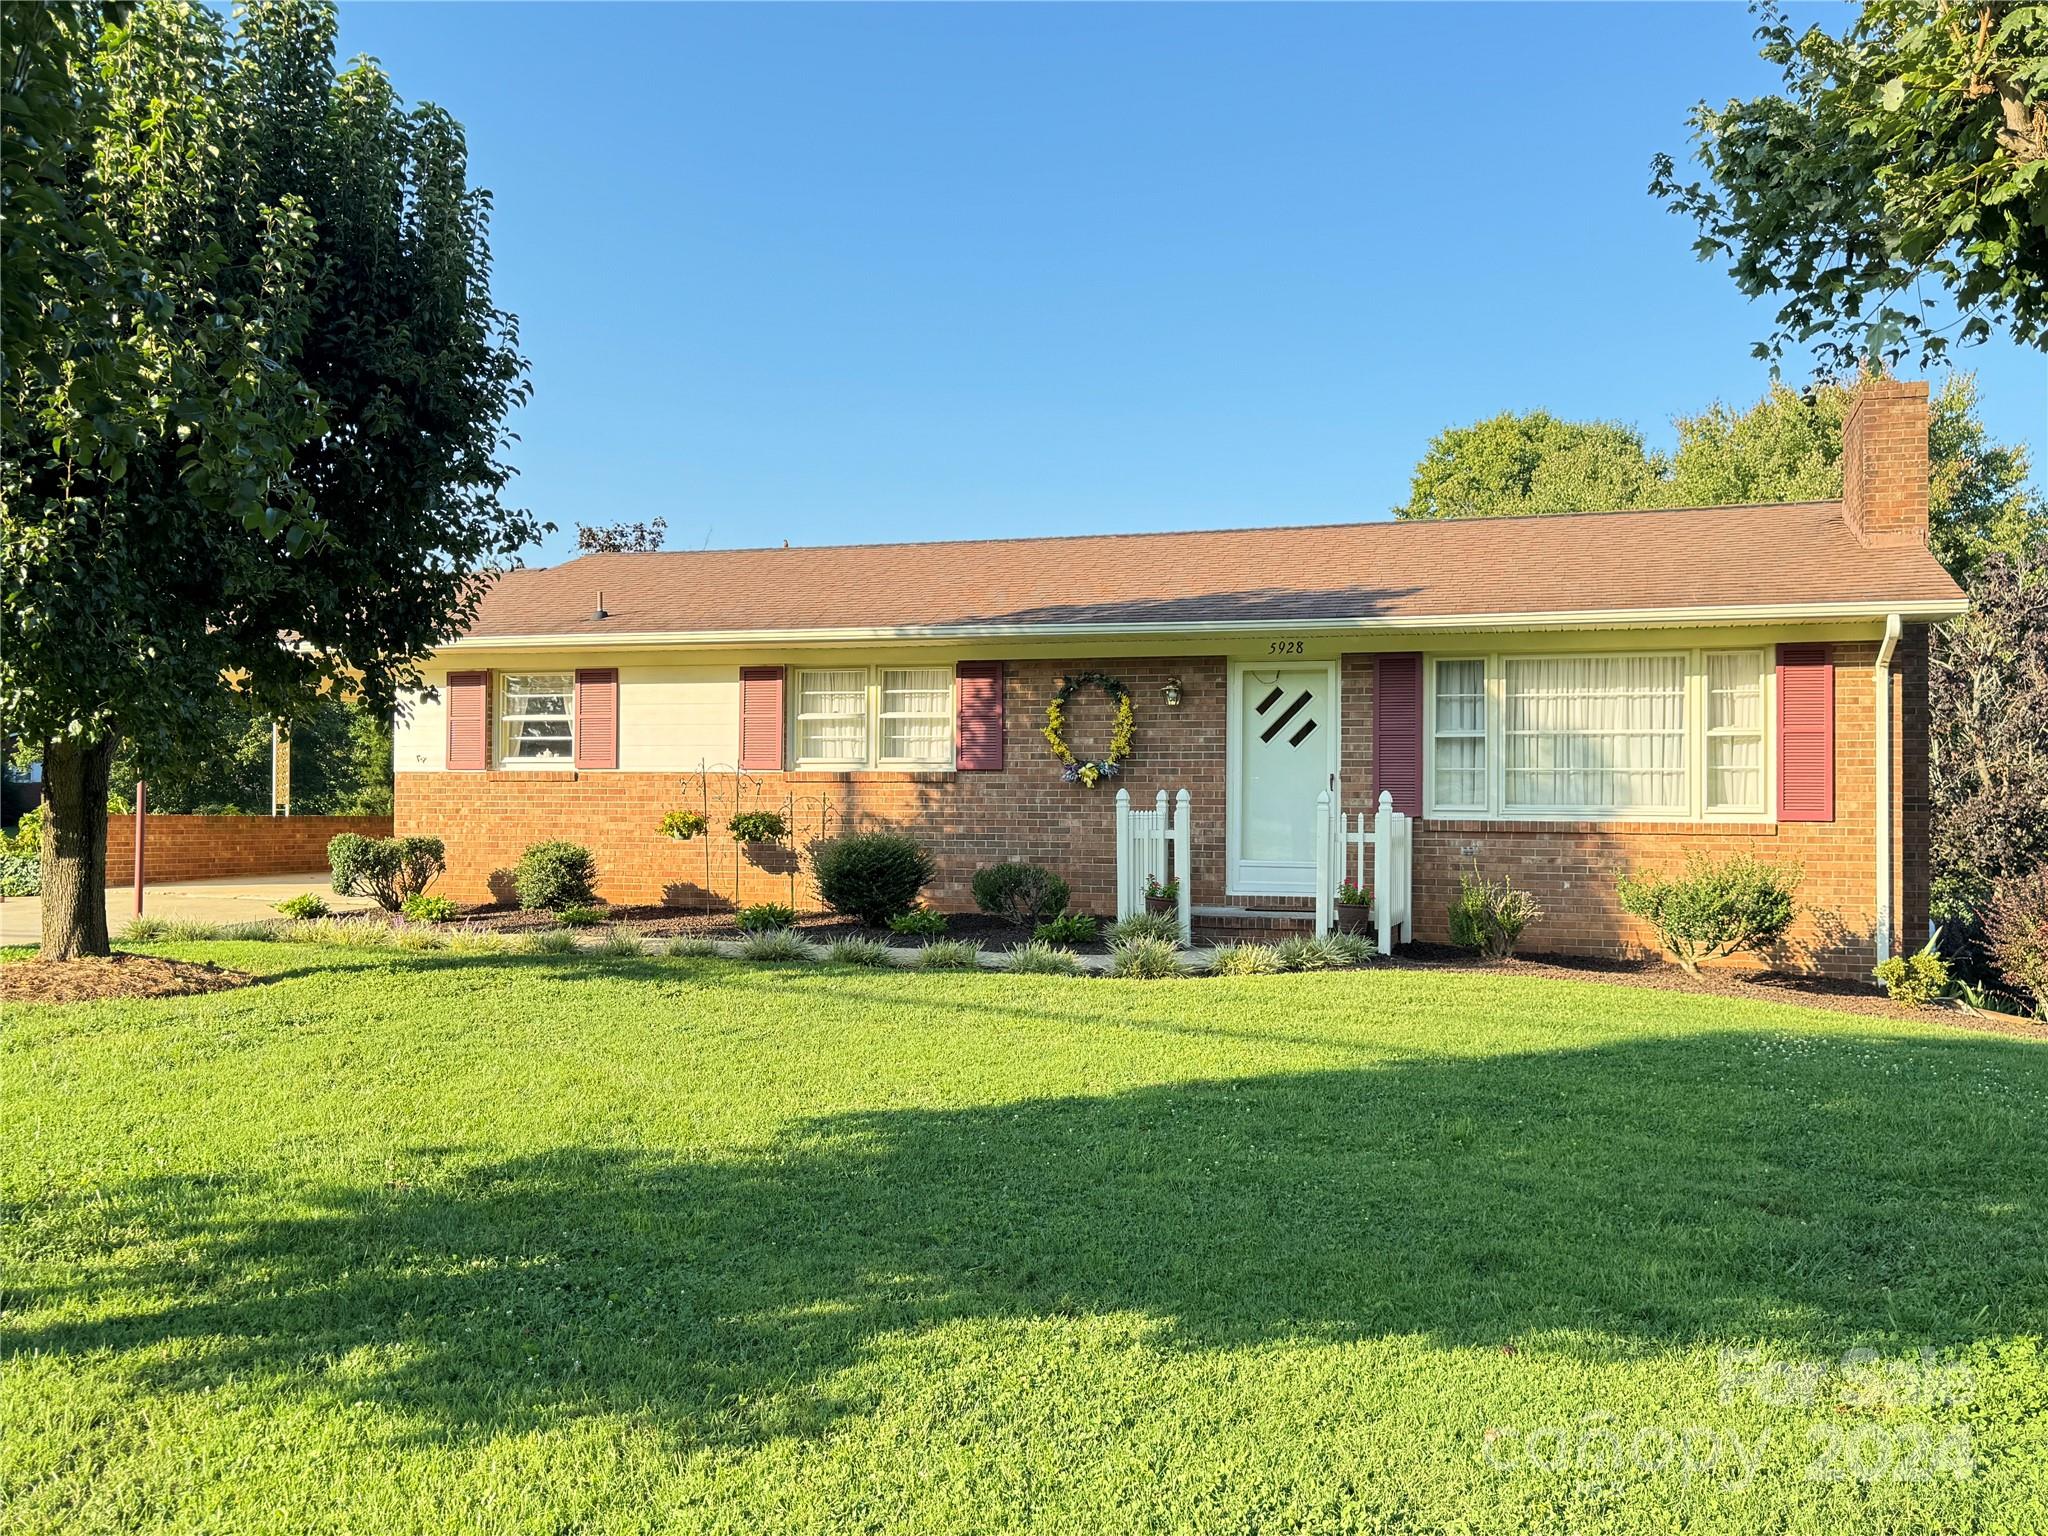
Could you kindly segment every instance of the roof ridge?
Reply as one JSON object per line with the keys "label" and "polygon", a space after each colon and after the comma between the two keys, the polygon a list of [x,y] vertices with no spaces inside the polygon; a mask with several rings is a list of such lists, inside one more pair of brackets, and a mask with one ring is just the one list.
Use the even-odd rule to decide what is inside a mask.
{"label": "roof ridge", "polygon": [[824,544],[741,546],[712,549],[633,551],[594,551],[576,555],[554,567],[523,567],[533,571],[562,569],[588,559],[611,557],[688,557],[729,554],[770,554],[856,550],[925,549],[1120,539],[1184,539],[1223,535],[1300,532],[1362,528],[1411,528],[1537,522],[1552,524],[1582,519],[1698,513],[1779,510],[1812,507],[1840,507],[1840,497],[1801,501],[1736,503],[1705,506],[1606,509],[1586,511],[1404,519],[1396,518],[1298,523],[1258,524],[1206,529],[1165,529],[1017,535],[961,539],[901,540]]}

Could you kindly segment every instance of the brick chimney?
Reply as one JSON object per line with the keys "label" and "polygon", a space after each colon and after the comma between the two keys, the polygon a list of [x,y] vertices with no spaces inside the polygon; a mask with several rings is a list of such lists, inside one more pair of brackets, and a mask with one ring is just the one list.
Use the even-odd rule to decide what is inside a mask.
{"label": "brick chimney", "polygon": [[1842,505],[1845,521],[1862,543],[1873,548],[1927,544],[1929,526],[1929,385],[1878,377],[1864,383],[1844,425]]}

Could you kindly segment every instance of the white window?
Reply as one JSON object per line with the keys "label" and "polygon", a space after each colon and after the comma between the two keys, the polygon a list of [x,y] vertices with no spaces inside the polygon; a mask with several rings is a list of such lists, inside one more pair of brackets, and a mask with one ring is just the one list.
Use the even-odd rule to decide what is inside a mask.
{"label": "white window", "polygon": [[573,761],[573,673],[500,673],[498,706],[499,760],[506,765],[539,764],[566,764]]}
{"label": "white window", "polygon": [[799,763],[863,766],[868,758],[869,676],[867,668],[799,670],[796,689],[796,755]]}
{"label": "white window", "polygon": [[1716,813],[1761,813],[1765,806],[1765,655],[1762,651],[1708,652],[1704,658],[1706,678],[1706,810]]}
{"label": "white window", "polygon": [[905,763],[951,767],[952,759],[953,679],[950,668],[882,669],[880,693],[880,760],[890,764]]}
{"label": "white window", "polygon": [[1685,655],[1623,655],[1613,656],[1507,658],[1503,672],[1504,805],[1513,813],[1689,815],[1686,702],[1688,664]]}
{"label": "white window", "polygon": [[1434,666],[1433,737],[1434,805],[1446,810],[1485,810],[1487,800],[1486,664],[1483,658],[1438,660]]}

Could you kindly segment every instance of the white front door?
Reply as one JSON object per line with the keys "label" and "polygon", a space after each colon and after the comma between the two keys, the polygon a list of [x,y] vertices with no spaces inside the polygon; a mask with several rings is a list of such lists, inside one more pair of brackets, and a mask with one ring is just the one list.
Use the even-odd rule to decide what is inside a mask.
{"label": "white front door", "polygon": [[1338,764],[1337,678],[1334,664],[1316,662],[1275,665],[1244,663],[1233,667],[1231,677],[1228,885],[1231,893],[1306,895],[1314,894],[1316,800],[1321,791],[1334,788]]}

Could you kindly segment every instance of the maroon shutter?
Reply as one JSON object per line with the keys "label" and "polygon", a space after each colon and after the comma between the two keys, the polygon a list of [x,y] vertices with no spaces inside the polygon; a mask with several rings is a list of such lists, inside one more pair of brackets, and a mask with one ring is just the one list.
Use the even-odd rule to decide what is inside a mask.
{"label": "maroon shutter", "polygon": [[962,662],[957,665],[957,720],[956,767],[962,771],[1002,771],[1004,764],[1004,664],[1000,662]]}
{"label": "maroon shutter", "polygon": [[1833,669],[1828,646],[1816,644],[1783,644],[1778,647],[1776,687],[1778,721],[1777,786],[1778,820],[1828,822],[1834,819],[1834,746]]}
{"label": "maroon shutter", "polygon": [[618,764],[619,700],[619,678],[616,668],[578,670],[575,676],[574,764],[579,769],[615,770]]}
{"label": "maroon shutter", "polygon": [[1373,739],[1373,804],[1382,792],[1391,792],[1393,809],[1416,817],[1422,813],[1422,657],[1415,653],[1379,655],[1375,661]]}
{"label": "maroon shutter", "polygon": [[446,765],[449,770],[483,770],[489,766],[489,702],[491,675],[488,671],[449,673],[444,690],[447,728]]}
{"label": "maroon shutter", "polygon": [[783,768],[784,710],[784,669],[777,667],[741,668],[740,768],[751,771],[777,771]]}

